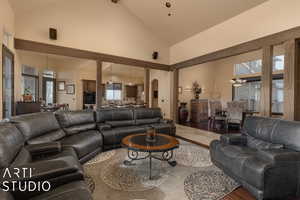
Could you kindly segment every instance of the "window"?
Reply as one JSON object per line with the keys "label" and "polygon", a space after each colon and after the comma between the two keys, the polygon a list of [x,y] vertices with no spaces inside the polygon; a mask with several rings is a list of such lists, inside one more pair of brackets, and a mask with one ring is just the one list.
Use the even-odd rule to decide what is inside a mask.
{"label": "window", "polygon": [[284,55],[280,55],[278,56],[274,56],[273,59],[273,71],[285,70],[284,69]]}
{"label": "window", "polygon": [[110,84],[107,84],[106,89],[106,100],[121,100],[122,88],[122,84],[120,83],[114,83]]}
{"label": "window", "polygon": [[[248,109],[252,111],[259,112],[260,108],[260,96],[261,82],[260,77],[255,77],[257,78],[247,78],[245,79],[249,82],[244,83],[241,87],[234,87],[234,100],[246,100],[248,103]],[[281,74],[279,75],[273,75],[272,98],[272,113],[283,113],[284,90],[284,84],[283,75]]]}
{"label": "window", "polygon": [[283,113],[283,109],[284,95],[284,81],[281,77],[281,79],[277,79],[273,80],[272,85],[273,83],[272,90],[272,112],[275,113]]}
{"label": "window", "polygon": [[234,74],[237,75],[241,75],[252,74],[261,73],[262,67],[262,60],[260,59],[258,60],[250,61],[242,63],[236,64],[235,63],[234,70]]}
{"label": "window", "polygon": [[[260,59],[258,60],[250,61],[242,63],[236,64],[234,66],[234,75],[247,75],[261,73],[262,71],[262,60]],[[273,57],[273,72],[276,71],[284,70],[284,55],[278,55]]]}
{"label": "window", "polygon": [[[261,77],[254,77],[253,78],[254,74],[261,73],[262,67],[262,59],[236,64],[234,66],[234,75],[249,75],[253,74],[251,78],[245,78],[246,82],[240,87],[234,87],[234,93],[233,100],[244,100],[248,101],[248,109],[254,111],[259,112],[260,103],[260,99]],[[272,113],[283,113],[283,107],[284,87],[283,74],[273,73],[272,94]],[[280,54],[273,57],[273,72],[276,72],[284,70],[284,55]]]}
{"label": "window", "polygon": [[24,65],[22,67],[22,95],[27,94],[32,95],[33,101],[37,101],[38,99],[38,90],[39,86],[38,81],[38,74],[37,70],[33,67],[32,67]]}
{"label": "window", "polygon": [[55,91],[56,86],[55,85],[56,81],[55,76],[56,78],[56,73],[52,71],[46,70],[43,73],[43,100],[45,101],[46,105],[50,105],[54,103],[56,103],[56,89]]}
{"label": "window", "polygon": [[259,112],[260,108],[260,96],[261,82],[258,78],[257,80],[247,82],[240,87],[234,87],[234,100],[238,101],[239,100],[246,100],[248,103],[248,110]]}

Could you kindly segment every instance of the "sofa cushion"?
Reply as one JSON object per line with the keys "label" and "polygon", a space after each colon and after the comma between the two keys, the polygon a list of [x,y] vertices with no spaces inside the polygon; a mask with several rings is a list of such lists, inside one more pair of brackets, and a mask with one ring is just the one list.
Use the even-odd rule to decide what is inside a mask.
{"label": "sofa cushion", "polygon": [[91,111],[66,111],[64,112],[58,112],[55,114],[61,126],[62,126],[65,131],[67,135],[71,135],[78,134],[78,133],[90,130],[95,130],[96,128],[96,124],[94,118],[94,113]]}
{"label": "sofa cushion", "polygon": [[134,120],[123,120],[119,121],[106,121],[105,123],[110,125],[110,126],[114,128],[115,127],[120,127],[131,126],[135,125],[135,124]]}
{"label": "sofa cushion", "polygon": [[65,128],[64,129],[67,134],[68,135],[72,135],[87,131],[91,130],[95,130],[96,128],[96,124],[94,123],[88,123],[90,124],[86,124],[76,125],[71,127]]}
{"label": "sofa cushion", "polygon": [[96,111],[96,121],[97,123],[101,123],[109,121],[129,121],[134,120],[134,114],[132,109],[128,108],[120,108],[116,109],[100,109]]}
{"label": "sofa cushion", "polygon": [[264,185],[264,175],[265,171],[270,164],[270,163],[264,160],[260,159],[256,157],[253,157],[245,161],[245,163],[242,168],[242,175],[241,177],[249,184],[259,189],[263,189]]}
{"label": "sofa cushion", "polygon": [[211,151],[213,155],[213,159],[218,161],[220,163],[227,169],[231,171],[234,175],[241,178],[242,174],[243,166],[246,160],[255,156],[256,152],[256,150],[254,149],[248,148],[244,146],[230,145],[223,145],[218,141],[217,145],[213,145]]}
{"label": "sofa cushion", "polygon": [[[41,157],[37,157],[33,158],[34,163],[35,161],[46,160],[59,159],[63,159],[65,157],[70,157],[74,158],[74,160],[78,161],[78,158],[77,154],[74,149],[73,147],[68,146],[64,146],[62,149],[62,151],[58,153],[54,154],[50,154],[46,156]],[[78,163],[80,162],[76,162]]]}
{"label": "sofa cushion", "polygon": [[260,139],[257,139],[249,135],[247,137],[247,146],[251,148],[260,149],[278,149],[283,148],[283,145],[281,144],[276,144],[264,141]]}
{"label": "sofa cushion", "polygon": [[24,145],[24,137],[14,125],[7,123],[0,123],[0,168],[8,167],[14,160],[17,155]]}
{"label": "sofa cushion", "polygon": [[146,119],[136,119],[136,125],[143,125],[157,123],[160,121],[160,118],[148,118]]}
{"label": "sofa cushion", "polygon": [[23,165],[27,163],[30,163],[32,161],[32,157],[28,150],[24,148],[22,148],[15,158],[13,162],[11,164],[12,166],[16,166]]}
{"label": "sofa cushion", "polygon": [[50,132],[44,135],[39,136],[31,139],[27,140],[27,144],[37,144],[51,142],[57,141],[63,138],[66,134],[62,129],[58,129],[58,130]]}
{"label": "sofa cushion", "polygon": [[[29,140],[37,137],[40,136],[44,136],[44,138],[43,137],[37,140],[45,139],[46,140],[41,142],[45,142],[54,141],[61,139],[66,135],[64,133],[60,131],[61,129],[53,113],[44,112],[46,113],[38,113],[23,115],[18,116],[11,119],[11,122],[13,122],[25,137],[26,141],[30,141]],[[45,136],[43,135],[50,134],[49,136]]]}
{"label": "sofa cushion", "polygon": [[157,118],[162,118],[161,109],[159,108],[137,108],[135,109],[134,110],[135,117],[136,119],[140,119]]}
{"label": "sofa cushion", "polygon": [[243,134],[249,135],[255,138],[268,142],[272,143],[272,138],[274,131],[276,128],[280,120],[276,119],[262,117],[258,117],[254,116],[256,117],[247,117],[244,123],[242,133],[243,131]]}
{"label": "sofa cushion", "polygon": [[292,121],[278,120],[279,122],[277,126],[272,135],[272,141],[275,143],[283,144],[285,148],[291,149],[296,151],[300,151],[300,123],[295,121]]}
{"label": "sofa cushion", "polygon": [[112,115],[113,110],[112,112],[113,109],[109,108],[104,108],[106,109],[100,109],[96,110],[95,115],[97,124],[98,123],[105,123],[105,121],[111,121],[113,117],[112,118],[113,114]]}
{"label": "sofa cushion", "polygon": [[109,130],[113,127],[111,125],[104,123],[97,123],[97,127],[100,132],[104,131],[105,130]]}
{"label": "sofa cushion", "polygon": [[146,131],[146,128],[142,126],[139,127],[135,126],[131,126],[127,127],[124,127],[114,128],[110,130],[106,130],[101,132],[103,136],[104,140],[104,145],[115,145],[120,144],[123,138],[129,135],[136,133],[142,133]]}
{"label": "sofa cushion", "polygon": [[81,133],[67,137],[61,140],[61,144],[64,146],[66,146],[73,147],[75,150],[79,158],[79,159],[84,156],[97,149],[102,147],[103,145],[103,140],[102,136],[99,131],[94,130],[90,130],[90,131],[81,132]]}

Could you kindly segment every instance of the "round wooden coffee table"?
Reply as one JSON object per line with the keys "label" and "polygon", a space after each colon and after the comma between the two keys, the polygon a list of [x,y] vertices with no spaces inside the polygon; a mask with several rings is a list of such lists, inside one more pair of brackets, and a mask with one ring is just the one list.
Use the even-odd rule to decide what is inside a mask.
{"label": "round wooden coffee table", "polygon": [[[152,176],[152,159],[156,159],[162,161],[167,161],[171,166],[175,167],[177,164],[176,160],[171,161],[173,157],[173,150],[179,147],[179,141],[174,137],[163,134],[156,134],[156,138],[155,142],[147,142],[146,139],[146,134],[134,134],[126,137],[122,139],[122,145],[126,147],[128,150],[128,158],[131,160],[125,160],[124,163],[126,165],[131,165],[133,161],[138,160],[146,159],[149,158],[149,177],[151,180]],[[153,155],[154,151],[160,153],[160,156],[156,155],[158,154]],[[142,152],[147,153],[141,156],[140,157],[139,153]]]}

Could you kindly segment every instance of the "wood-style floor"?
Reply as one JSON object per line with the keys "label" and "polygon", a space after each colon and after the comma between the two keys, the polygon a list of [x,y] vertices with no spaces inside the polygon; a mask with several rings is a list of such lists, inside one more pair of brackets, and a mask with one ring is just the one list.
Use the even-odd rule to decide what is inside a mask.
{"label": "wood-style floor", "polygon": [[[241,187],[240,187],[224,197],[222,200],[256,200],[247,190]],[[209,130],[208,128],[208,124],[206,123],[203,123],[199,124],[184,124],[194,128],[198,128],[204,130]],[[207,148],[209,148],[209,146],[205,144],[203,144],[199,142],[184,138],[185,137],[179,137],[179,138],[187,141],[201,146]],[[225,131],[221,129],[222,130],[214,131],[224,135]],[[285,200],[300,200],[300,198],[295,198],[291,198]],[[211,129],[210,131],[212,131]]]}

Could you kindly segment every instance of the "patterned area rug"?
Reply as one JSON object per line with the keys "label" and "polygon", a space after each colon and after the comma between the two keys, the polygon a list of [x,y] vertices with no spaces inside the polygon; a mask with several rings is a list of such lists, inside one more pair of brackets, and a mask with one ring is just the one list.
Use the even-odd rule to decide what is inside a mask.
{"label": "patterned area rug", "polygon": [[180,148],[176,149],[174,153],[174,158],[177,162],[177,166],[173,167],[166,162],[154,160],[152,164],[152,179],[149,181],[149,160],[144,160],[136,161],[130,165],[124,164],[124,160],[128,160],[126,149],[118,149],[99,154],[95,159],[85,164],[86,180],[93,194],[95,200],[113,200],[117,199],[122,200],[134,199],[155,200],[205,200],[217,200],[237,188],[238,184],[228,177],[220,170],[213,166],[210,159],[208,150],[199,146],[180,140]]}
{"label": "patterned area rug", "polygon": [[186,194],[190,200],[206,200],[219,199],[239,187],[240,185],[226,175],[220,170],[214,166],[212,167],[206,167],[202,168],[198,171],[190,175],[185,179],[184,184],[184,189]]}

